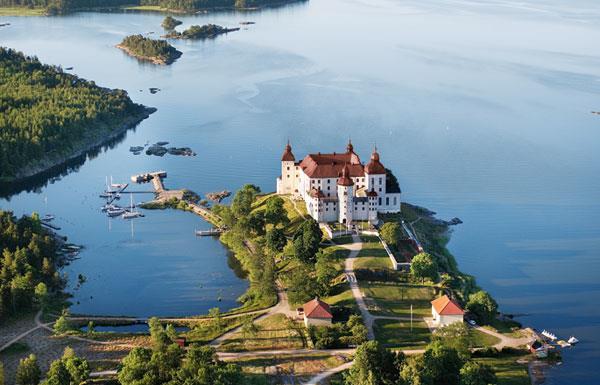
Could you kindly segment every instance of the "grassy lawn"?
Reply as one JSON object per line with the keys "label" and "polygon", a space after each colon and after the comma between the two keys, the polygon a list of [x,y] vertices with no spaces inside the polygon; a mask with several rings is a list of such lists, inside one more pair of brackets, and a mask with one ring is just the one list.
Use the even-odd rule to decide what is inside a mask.
{"label": "grassy lawn", "polygon": [[510,355],[512,356],[505,356],[489,358],[475,358],[475,360],[490,366],[496,374],[498,379],[498,385],[530,385],[532,381],[530,381],[526,364],[517,363],[518,359],[523,357],[516,356]]}
{"label": "grassy lawn", "polygon": [[508,335],[515,338],[519,338],[524,336],[524,333],[520,329],[520,324],[515,321],[504,321],[496,319],[489,325],[482,326],[492,331],[496,331],[500,333]]}
{"label": "grassy lawn", "polygon": [[333,242],[338,245],[341,245],[353,243],[353,239],[351,235],[344,235],[346,236],[337,237],[332,239],[332,243]]}
{"label": "grassy lawn", "polygon": [[500,342],[500,339],[496,337],[482,332],[474,329],[470,329],[471,339],[471,347],[485,347],[492,346]]}
{"label": "grassy lawn", "polygon": [[339,282],[334,286],[332,290],[332,294],[328,297],[321,299],[332,306],[345,307],[350,308],[354,310],[354,312],[358,313],[358,307],[347,282]]}
{"label": "grassy lawn", "polygon": [[182,333],[190,343],[196,342],[203,343],[209,342],[228,331],[239,326],[244,323],[248,319],[256,318],[259,315],[242,315],[238,317],[230,317],[222,319],[223,325],[223,329],[219,332],[210,327],[212,320],[206,319],[196,322],[190,322],[188,326],[190,326],[191,330],[187,332]]}
{"label": "grassy lawn", "polygon": [[42,16],[46,15],[46,9],[44,8],[13,7],[12,7],[0,7],[0,16]]}
{"label": "grassy lawn", "polygon": [[367,303],[375,301],[374,308],[372,312],[379,315],[404,316],[410,316],[410,307],[413,306],[413,315],[416,317],[427,317],[431,316],[431,306],[430,302],[435,296],[435,290],[432,286],[405,285],[401,284],[395,285],[389,285],[373,283],[361,283],[361,288],[367,297],[373,300]]}
{"label": "grassy lawn", "polygon": [[290,323],[283,314],[277,314],[255,322],[258,327],[258,332],[254,335],[245,335],[240,331],[234,334],[231,339],[225,341],[221,347],[225,351],[251,351],[262,350],[285,349],[300,349],[306,346],[301,328],[305,325],[296,322]]}
{"label": "grassy lawn", "polygon": [[363,247],[358,256],[359,257],[354,263],[354,269],[391,269],[391,262],[387,253],[380,242],[369,242],[363,244]]}
{"label": "grassy lawn", "polygon": [[380,319],[375,321],[374,325],[374,329],[376,340],[383,344],[384,346],[392,348],[398,348],[407,350],[414,349],[419,349],[423,348],[430,342],[431,334],[426,324],[422,320],[414,319],[412,332],[410,326],[410,321],[403,321]]}

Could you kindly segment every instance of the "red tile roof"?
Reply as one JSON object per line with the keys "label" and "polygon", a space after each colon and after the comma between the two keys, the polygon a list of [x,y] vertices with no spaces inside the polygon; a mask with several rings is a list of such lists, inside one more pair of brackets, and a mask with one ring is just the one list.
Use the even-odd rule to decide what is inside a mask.
{"label": "red tile roof", "polygon": [[328,304],[322,301],[318,297],[303,305],[304,313],[305,317],[310,318],[329,318],[329,319],[333,318],[330,308]]}
{"label": "red tile roof", "polygon": [[439,315],[463,315],[464,311],[461,308],[455,301],[451,299],[446,295],[431,301],[433,307]]}
{"label": "red tile roof", "polygon": [[365,167],[365,172],[369,174],[385,174],[386,172],[385,167],[381,164],[380,160],[379,155],[376,149],[375,149],[371,156],[371,160],[370,161]]}
{"label": "red tile roof", "polygon": [[311,178],[337,178],[341,173],[344,165],[348,165],[350,177],[364,177],[364,170],[359,158],[356,154],[352,153],[336,154],[338,153],[328,154],[318,154],[309,154],[300,162],[300,166],[306,175]]}
{"label": "red tile roof", "polygon": [[354,183],[350,177],[349,176],[350,171],[349,170],[348,165],[344,165],[342,172],[340,176],[337,181],[337,184],[341,186],[352,186]]}

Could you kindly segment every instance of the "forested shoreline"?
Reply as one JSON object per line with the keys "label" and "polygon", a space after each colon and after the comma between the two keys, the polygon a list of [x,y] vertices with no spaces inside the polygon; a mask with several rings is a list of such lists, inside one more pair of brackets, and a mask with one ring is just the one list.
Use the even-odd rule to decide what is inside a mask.
{"label": "forested shoreline", "polygon": [[145,118],[154,111],[132,101],[124,90],[103,88],[90,81],[63,72],[62,68],[43,64],[35,57],[29,57],[12,49],[0,47],[0,181],[9,182],[37,174],[60,164],[90,148],[103,143]]}
{"label": "forested shoreline", "polygon": [[97,8],[105,9],[122,7],[127,6],[155,6],[167,10],[178,12],[193,12],[201,10],[220,9],[252,9],[271,6],[281,5],[306,0],[0,0],[0,7],[15,7],[38,8],[45,8],[48,15],[53,15],[64,14],[76,11]]}
{"label": "forested shoreline", "polygon": [[64,288],[65,280],[57,271],[60,264],[59,248],[60,244],[53,235],[42,227],[39,216],[35,214],[17,219],[12,212],[0,210],[0,250],[2,254],[0,260],[0,323],[12,316],[44,305],[51,294],[59,292]]}

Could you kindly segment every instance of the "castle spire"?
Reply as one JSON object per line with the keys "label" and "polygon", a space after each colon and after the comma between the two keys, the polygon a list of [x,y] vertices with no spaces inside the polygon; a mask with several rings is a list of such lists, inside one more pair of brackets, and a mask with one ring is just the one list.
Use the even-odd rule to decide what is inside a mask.
{"label": "castle spire", "polygon": [[292,152],[292,148],[290,144],[289,138],[288,137],[287,143],[285,147],[284,152],[282,156],[282,161],[295,161],[295,158]]}

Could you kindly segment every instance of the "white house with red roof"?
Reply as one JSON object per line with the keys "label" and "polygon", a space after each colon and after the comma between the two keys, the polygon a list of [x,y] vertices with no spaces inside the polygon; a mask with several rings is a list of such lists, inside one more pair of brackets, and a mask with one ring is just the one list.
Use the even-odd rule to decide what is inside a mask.
{"label": "white house with red roof", "polygon": [[386,169],[380,161],[380,155],[375,148],[368,163],[364,166],[350,141],[345,152],[324,154],[320,153],[307,155],[302,161],[297,163],[290,144],[286,145],[281,161],[281,174],[277,179],[277,193],[295,195],[301,197],[305,202],[308,213],[319,222],[336,222],[349,224],[356,220],[376,222],[379,213],[392,213],[400,211],[401,201],[401,192],[399,186],[388,175]]}
{"label": "white house with red roof", "polygon": [[316,298],[308,302],[303,305],[303,317],[306,328],[310,325],[319,326],[329,326],[332,324],[332,320],[333,316],[329,305],[316,297]]}
{"label": "white house with red roof", "polygon": [[446,326],[458,322],[463,322],[464,316],[464,312],[458,303],[457,303],[446,295],[438,298],[431,302],[432,308],[433,324],[437,326]]}

